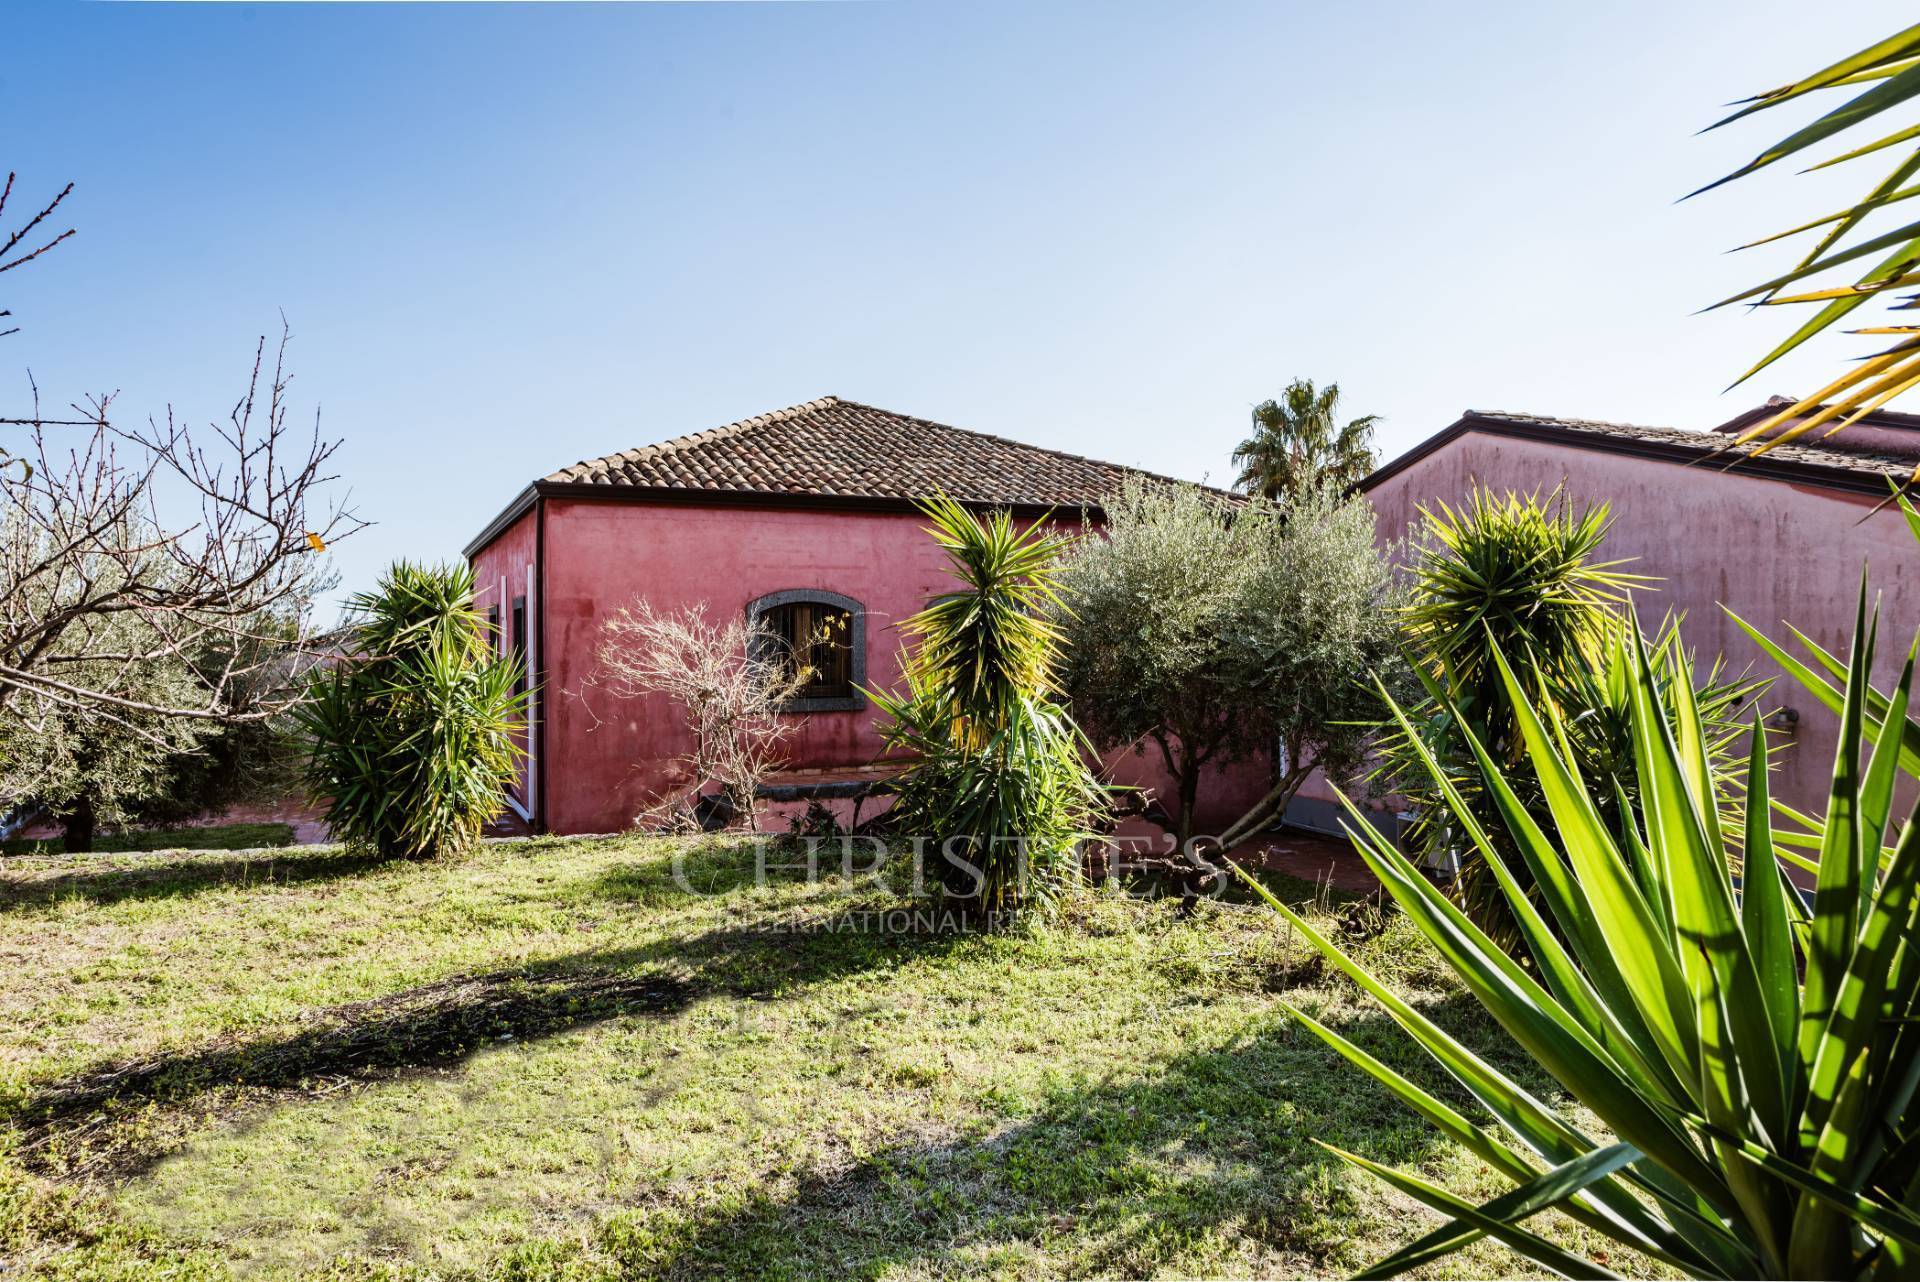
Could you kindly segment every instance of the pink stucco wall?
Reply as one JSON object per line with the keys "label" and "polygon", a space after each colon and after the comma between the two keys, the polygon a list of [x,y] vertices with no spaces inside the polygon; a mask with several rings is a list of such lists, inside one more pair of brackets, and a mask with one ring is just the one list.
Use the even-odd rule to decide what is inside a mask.
{"label": "pink stucco wall", "polygon": [[1732,668],[1781,678],[1764,698],[1767,707],[1791,706],[1800,712],[1797,734],[1785,739],[1773,784],[1774,796],[1801,809],[1823,809],[1836,738],[1835,718],[1774,666],[1720,608],[1724,604],[1776,639],[1786,640],[1784,620],[1842,656],[1850,640],[1863,560],[1870,563],[1872,589],[1882,597],[1881,651],[1875,672],[1883,685],[1896,679],[1909,640],[1920,623],[1920,553],[1897,508],[1867,516],[1875,500],[1836,491],[1711,469],[1471,431],[1370,489],[1382,539],[1399,539],[1417,522],[1416,503],[1459,502],[1477,481],[1496,490],[1547,492],[1560,483],[1576,501],[1607,501],[1617,519],[1603,549],[1608,558],[1632,558],[1629,569],[1663,579],[1637,598],[1643,621],[1650,627],[1668,610],[1684,613],[1682,633],[1703,664],[1723,654]]}
{"label": "pink stucco wall", "polygon": [[[656,609],[673,610],[704,603],[714,618],[737,616],[755,598],[787,589],[823,589],[861,601],[866,613],[866,684],[887,690],[899,683],[900,622],[950,585],[943,556],[912,513],[637,502],[550,497],[539,500],[546,507],[542,580],[545,658],[545,823],[550,832],[573,833],[621,830],[672,780],[664,764],[689,748],[679,713],[663,696],[617,701],[587,686],[603,622],[615,611],[644,596]],[[792,769],[828,769],[866,765],[883,751],[875,714],[870,704],[858,711],[802,713],[783,748]],[[1235,817],[1267,787],[1268,763],[1252,762],[1217,773],[1204,784],[1197,815],[1203,825]],[[474,557],[481,584],[521,572],[532,547],[534,512]],[[1170,805],[1173,792],[1154,759],[1121,751],[1112,759],[1114,778],[1153,787]]]}

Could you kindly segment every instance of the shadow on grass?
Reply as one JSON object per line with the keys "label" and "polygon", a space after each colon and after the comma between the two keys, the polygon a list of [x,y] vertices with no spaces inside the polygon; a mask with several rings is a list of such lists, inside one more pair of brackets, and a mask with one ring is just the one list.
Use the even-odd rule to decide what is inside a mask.
{"label": "shadow on grass", "polygon": [[[1062,1273],[1087,1276],[1144,1276],[1197,1267],[1209,1272],[1290,1272],[1303,1257],[1329,1268],[1357,1268],[1379,1252],[1352,1244],[1360,1205],[1343,1163],[1315,1139],[1400,1165],[1419,1165],[1445,1143],[1433,1129],[1305,1031],[1269,1020],[1227,1045],[1182,1056],[1145,1078],[1061,1089],[1018,1122],[973,1138],[893,1145],[843,1169],[808,1171],[782,1189],[744,1188],[704,1215],[655,1210],[620,1213],[601,1224],[595,1244],[625,1275],[682,1278],[756,1276],[858,1278],[1024,1269],[1041,1253]],[[1459,1096],[1384,1016],[1371,1014],[1345,1023],[1342,1032],[1444,1096]],[[1225,1245],[1255,1258],[1215,1259],[1225,1224],[1235,1226]],[[1381,1236],[1396,1243],[1414,1235],[1386,1229]],[[1432,1011],[1451,1022],[1468,1011]]]}
{"label": "shadow on grass", "polygon": [[[683,847],[664,846],[647,857],[605,867],[583,884],[590,894],[644,908],[671,909],[755,888],[820,883],[869,889],[880,885],[903,897],[910,895],[914,867],[909,857],[878,867],[870,839],[821,838],[809,849],[806,840],[773,833],[750,838],[731,833],[727,838],[690,839]],[[1251,867],[1246,871],[1289,906],[1337,909],[1380,899],[1378,893],[1350,890],[1276,870]],[[1168,901],[1168,908],[1177,908],[1186,888],[1181,879],[1156,864],[1122,869],[1117,882],[1131,898]],[[1222,874],[1206,896],[1235,904],[1256,904],[1259,898],[1235,876]],[[1096,866],[1089,873],[1094,885],[1106,884],[1108,876]]]}
{"label": "shadow on grass", "polygon": [[712,897],[754,887],[758,858],[751,840],[720,843],[711,839],[689,838],[676,845],[665,840],[645,857],[607,866],[584,883],[592,894],[638,907],[667,908],[682,906]]}
{"label": "shadow on grass", "polygon": [[790,887],[824,882],[847,888],[855,895],[879,888],[908,893],[912,871],[910,861],[878,862],[869,838],[821,838],[811,841],[782,834],[728,834],[682,839],[679,845],[664,842],[645,857],[603,868],[585,884],[590,893],[639,906],[659,908],[677,907],[760,887]]}
{"label": "shadow on grass", "polygon": [[[689,939],[671,938],[640,947],[582,952],[519,968],[456,976],[379,998],[313,1010],[300,1031],[275,1036],[225,1039],[140,1060],[100,1063],[68,1078],[44,1084],[11,1111],[29,1162],[49,1171],[60,1165],[47,1159],[74,1137],[88,1137],[87,1173],[122,1178],[146,1171],[170,1149],[169,1127],[147,1127],[156,1111],[180,1119],[207,1097],[219,1096],[205,1112],[216,1113],[255,1101],[261,1091],[319,1091],[357,1080],[453,1065],[489,1044],[535,1041],[616,1017],[675,1015],[705,993],[769,999],[814,983],[899,964],[907,956],[936,956],[957,941],[955,936],[842,933],[814,930],[789,933],[798,922],[777,919],[761,927],[720,928]],[[117,1135],[113,1125],[128,1118],[136,1122]]]}
{"label": "shadow on grass", "polygon": [[0,859],[0,912],[24,910],[76,899],[102,907],[125,901],[179,898],[230,888],[253,889],[335,880],[397,866],[392,860],[329,849],[323,853],[134,856],[103,865],[35,876],[31,869],[11,859]]}
{"label": "shadow on grass", "polygon": [[[87,1129],[160,1108],[181,1109],[208,1093],[225,1090],[284,1090],[449,1065],[497,1042],[536,1040],[621,1015],[666,1016],[686,1007],[693,994],[685,980],[656,972],[632,973],[617,967],[624,958],[613,955],[608,966],[594,968],[578,957],[573,968],[533,967],[454,977],[381,998],[324,1008],[308,1016],[309,1028],[284,1036],[219,1041],[142,1060],[105,1063],[36,1090],[14,1113],[30,1162],[79,1122]],[[90,1163],[118,1175],[135,1175],[165,1154],[144,1143],[138,1126],[126,1144],[110,1144]]]}
{"label": "shadow on grass", "polygon": [[[178,827],[100,833],[95,836],[92,853],[101,854],[167,851],[235,850],[294,845],[295,832],[291,824],[271,820],[267,822]],[[0,843],[0,854],[66,856],[62,838],[12,838]]]}

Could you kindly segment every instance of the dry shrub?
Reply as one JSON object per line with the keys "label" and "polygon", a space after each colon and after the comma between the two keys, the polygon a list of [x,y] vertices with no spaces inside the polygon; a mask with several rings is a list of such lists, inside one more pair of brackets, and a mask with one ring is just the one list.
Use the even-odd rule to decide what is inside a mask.
{"label": "dry shrub", "polygon": [[635,822],[678,830],[752,823],[758,785],[783,762],[778,748],[796,725],[783,711],[806,684],[811,671],[794,661],[785,641],[764,625],[738,617],[719,624],[709,619],[705,604],[663,613],[641,598],[604,622],[595,671],[582,685],[621,700],[663,694],[680,708],[693,741],[692,750],[674,759],[674,783],[657,794]]}

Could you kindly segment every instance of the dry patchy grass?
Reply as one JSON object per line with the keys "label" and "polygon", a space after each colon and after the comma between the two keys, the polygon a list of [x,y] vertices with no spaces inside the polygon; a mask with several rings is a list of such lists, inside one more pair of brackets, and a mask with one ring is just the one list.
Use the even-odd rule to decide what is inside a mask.
{"label": "dry patchy grass", "polygon": [[[370,864],[336,852],[4,862],[0,874],[0,1263],[57,1277],[484,1276],[505,1278],[1254,1276],[1346,1274],[1414,1234],[1426,1214],[1327,1157],[1315,1138],[1422,1170],[1456,1188],[1490,1194],[1493,1178],[1277,1012],[1284,996],[1427,1084],[1443,1085],[1384,1020],[1257,908],[1214,904],[1183,920],[1167,904],[1089,893],[1052,923],[1006,936],[795,931],[846,911],[901,908],[886,886],[756,879],[750,844],[698,842],[674,877],[679,844],[637,839],[493,844],[462,864]],[[1436,1018],[1498,1054],[1499,1038],[1399,919],[1357,948]],[[1459,1276],[1511,1273],[1515,1257],[1485,1245],[1446,1264]],[[1500,1061],[1541,1091],[1548,1085],[1510,1053]]]}

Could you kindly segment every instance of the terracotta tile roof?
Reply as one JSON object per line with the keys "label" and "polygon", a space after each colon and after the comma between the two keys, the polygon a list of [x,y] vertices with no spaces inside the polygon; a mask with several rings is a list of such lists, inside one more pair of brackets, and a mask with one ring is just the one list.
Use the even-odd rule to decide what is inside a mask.
{"label": "terracotta tile roof", "polygon": [[1168,479],[1110,463],[953,427],[834,397],[825,397],[721,427],[578,463],[544,477],[545,483],[757,494],[908,500],[943,492],[960,501],[985,504],[1074,507],[1094,504],[1117,491],[1127,474]]}
{"label": "terracotta tile roof", "polygon": [[[1470,419],[1548,426],[1579,434],[1622,440],[1672,445],[1698,450],[1703,456],[1728,446],[1728,437],[1717,432],[1633,425],[1601,421],[1502,412],[1468,410]],[[1838,468],[1870,475],[1892,476],[1903,481],[1913,472],[1913,460],[1896,454],[1836,445],[1840,435],[1821,443],[1798,442],[1774,447],[1763,456],[1779,461]],[[1756,448],[1752,445],[1729,447],[1720,462],[1739,471],[1739,460]]]}
{"label": "terracotta tile roof", "polygon": [[1889,479],[1904,483],[1914,472],[1914,457],[1853,445],[1844,448],[1827,443],[1778,445],[1759,457],[1750,457],[1755,446],[1730,446],[1725,432],[1691,430],[1502,411],[1468,410],[1452,425],[1382,466],[1357,486],[1363,492],[1467,432],[1476,430],[1565,444],[1572,447],[1641,455],[1681,463],[1699,463],[1701,475],[1744,474],[1886,496]]}

